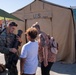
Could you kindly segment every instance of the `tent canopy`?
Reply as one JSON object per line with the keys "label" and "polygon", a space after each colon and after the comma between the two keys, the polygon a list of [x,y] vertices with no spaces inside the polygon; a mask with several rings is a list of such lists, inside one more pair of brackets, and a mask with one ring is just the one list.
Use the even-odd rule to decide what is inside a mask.
{"label": "tent canopy", "polygon": [[0,20],[5,19],[5,18],[8,19],[14,19],[19,21],[23,21],[22,20],[9,13],[1,9],[0,10]]}
{"label": "tent canopy", "polygon": [[[57,56],[57,61],[61,61],[60,60],[67,63],[74,63],[75,61],[75,37],[74,22],[72,12],[70,8],[64,7],[56,4],[50,3],[46,1],[42,0],[35,0],[35,1],[21,9],[16,11],[17,12],[12,13],[15,15],[20,17],[24,17],[22,18],[26,21],[24,23],[20,22],[18,23],[20,24],[19,27],[22,28],[23,31],[27,31],[25,30],[27,29],[36,22],[38,22],[40,26],[41,30],[48,34],[50,34],[50,36],[53,36],[58,43],[59,48]],[[23,40],[23,44],[24,44],[26,40],[24,35]]]}

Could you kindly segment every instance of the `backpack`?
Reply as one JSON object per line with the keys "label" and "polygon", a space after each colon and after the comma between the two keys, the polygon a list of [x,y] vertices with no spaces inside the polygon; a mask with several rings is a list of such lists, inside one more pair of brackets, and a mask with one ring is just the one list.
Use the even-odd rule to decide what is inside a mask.
{"label": "backpack", "polygon": [[57,54],[58,52],[58,43],[54,40],[56,39],[51,39],[51,49],[52,53]]}

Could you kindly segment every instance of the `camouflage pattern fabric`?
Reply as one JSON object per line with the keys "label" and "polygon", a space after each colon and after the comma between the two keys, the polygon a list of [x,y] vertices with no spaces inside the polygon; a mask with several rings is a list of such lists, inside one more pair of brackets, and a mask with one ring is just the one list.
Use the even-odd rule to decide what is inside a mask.
{"label": "camouflage pattern fabric", "polygon": [[[12,48],[12,47],[14,43],[15,37],[16,37],[15,34],[7,34],[6,29],[5,31],[1,33],[0,38],[0,52],[5,54],[5,63],[9,62],[8,61],[9,53],[9,49]],[[12,68],[13,69],[8,70],[8,75],[19,75],[17,74],[17,70],[16,66]]]}

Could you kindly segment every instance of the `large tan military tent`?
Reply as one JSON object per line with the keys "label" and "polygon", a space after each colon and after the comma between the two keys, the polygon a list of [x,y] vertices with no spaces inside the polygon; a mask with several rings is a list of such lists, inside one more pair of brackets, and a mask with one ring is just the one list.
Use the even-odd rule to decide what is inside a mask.
{"label": "large tan military tent", "polygon": [[[15,12],[11,13],[14,15],[22,19],[23,20],[25,21],[23,22],[19,21],[15,21],[19,24],[18,29],[22,29],[25,32],[27,28],[32,27],[30,26],[36,22],[38,22],[40,26],[42,31],[47,32],[45,33],[50,34],[50,36],[53,36],[55,38],[59,45],[59,51],[57,57],[57,61],[61,61],[60,60],[65,62],[68,63],[74,63],[75,61],[75,39],[74,35],[75,37],[74,32],[74,24],[72,12],[70,8],[67,8],[62,6],[47,2],[43,0],[34,0],[32,3],[20,9]],[[26,43],[26,38],[24,34],[23,34],[22,38],[23,40],[23,44]]]}

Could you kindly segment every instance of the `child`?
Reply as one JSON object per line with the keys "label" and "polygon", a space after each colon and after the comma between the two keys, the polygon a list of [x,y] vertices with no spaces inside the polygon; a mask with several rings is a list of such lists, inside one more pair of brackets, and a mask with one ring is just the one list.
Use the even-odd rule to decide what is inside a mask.
{"label": "child", "polygon": [[20,66],[21,75],[35,75],[37,69],[38,63],[38,42],[34,39],[36,38],[38,33],[36,29],[37,28],[31,28],[27,29],[27,30],[25,34],[27,35],[27,37],[28,43],[24,44],[21,51],[20,60],[20,64],[21,68]]}

